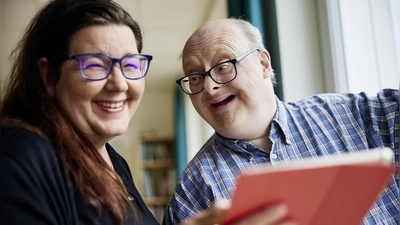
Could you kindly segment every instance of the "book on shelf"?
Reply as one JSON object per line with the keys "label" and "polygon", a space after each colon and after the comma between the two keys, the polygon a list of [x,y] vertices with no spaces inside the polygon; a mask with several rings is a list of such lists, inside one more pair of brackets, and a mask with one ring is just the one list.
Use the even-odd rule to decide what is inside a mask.
{"label": "book on shelf", "polygon": [[168,171],[168,182],[167,191],[168,189],[167,194],[168,196],[172,196],[177,180],[177,173],[175,169],[171,169],[169,170]]}
{"label": "book on shelf", "polygon": [[371,206],[385,186],[392,177],[395,169],[393,163],[393,151],[389,148],[382,148],[322,157],[299,160],[290,164],[273,167],[269,165],[259,170],[241,174],[238,179],[237,187],[233,196],[231,208],[224,218],[223,223],[228,225],[247,215],[277,202],[284,202],[289,208],[288,218],[294,220],[301,225],[315,225],[360,224]]}
{"label": "book on shelf", "polygon": [[143,142],[142,145],[142,159],[147,161],[154,160],[166,160],[171,159],[171,156],[165,143],[149,142]]}
{"label": "book on shelf", "polygon": [[154,195],[153,181],[148,170],[144,170],[143,173],[143,191],[144,197],[153,197]]}
{"label": "book on shelf", "polygon": [[164,160],[171,159],[171,155],[169,153],[167,146],[163,143],[159,143],[155,146],[155,150],[153,158],[156,160]]}
{"label": "book on shelf", "polygon": [[168,177],[166,176],[167,177],[162,177],[158,182],[157,192],[157,196],[165,197],[168,196]]}

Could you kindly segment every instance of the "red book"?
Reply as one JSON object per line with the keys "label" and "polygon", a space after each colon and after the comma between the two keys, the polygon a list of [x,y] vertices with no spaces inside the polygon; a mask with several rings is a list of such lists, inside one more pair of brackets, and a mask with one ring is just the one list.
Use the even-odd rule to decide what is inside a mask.
{"label": "red book", "polygon": [[239,177],[236,190],[233,197],[232,206],[224,219],[223,225],[227,225],[247,215],[276,202],[285,202],[289,209],[289,216],[301,225],[356,225],[361,223],[363,218],[392,176],[394,172],[393,158],[394,154],[390,148],[383,148],[364,151],[301,160],[274,168],[270,166],[260,170],[244,173]]}

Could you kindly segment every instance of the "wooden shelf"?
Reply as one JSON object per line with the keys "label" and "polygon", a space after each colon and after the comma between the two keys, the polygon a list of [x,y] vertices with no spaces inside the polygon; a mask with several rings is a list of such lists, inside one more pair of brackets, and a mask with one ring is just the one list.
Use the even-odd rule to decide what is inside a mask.
{"label": "wooden shelf", "polygon": [[176,182],[176,170],[175,159],[174,138],[172,137],[159,136],[151,134],[146,135],[137,138],[135,150],[135,161],[133,171],[134,181],[144,201],[161,225],[162,217],[164,210],[168,203]]}
{"label": "wooden shelf", "polygon": [[170,199],[170,197],[147,197],[149,198],[145,198],[144,200],[147,206],[158,206],[156,205],[162,206],[166,206],[168,203]]}
{"label": "wooden shelf", "polygon": [[174,161],[172,160],[150,160],[146,161],[143,161],[142,169],[161,169],[165,168],[167,169],[171,169],[175,167]]}

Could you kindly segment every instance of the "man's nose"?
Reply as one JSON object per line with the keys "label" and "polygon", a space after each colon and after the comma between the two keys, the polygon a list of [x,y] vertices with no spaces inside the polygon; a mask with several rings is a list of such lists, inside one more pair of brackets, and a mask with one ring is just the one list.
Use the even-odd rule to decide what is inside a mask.
{"label": "man's nose", "polygon": [[220,87],[220,84],[216,83],[209,75],[204,77],[203,87],[205,92],[211,93],[216,90]]}

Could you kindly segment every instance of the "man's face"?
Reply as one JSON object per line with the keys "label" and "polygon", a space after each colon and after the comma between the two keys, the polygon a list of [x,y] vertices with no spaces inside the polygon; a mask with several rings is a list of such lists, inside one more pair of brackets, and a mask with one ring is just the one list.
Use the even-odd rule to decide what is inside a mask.
{"label": "man's face", "polygon": [[[266,118],[272,117],[275,112],[275,98],[273,91],[272,84],[268,74],[270,68],[268,51],[264,50],[260,50],[252,53],[245,58],[236,63],[237,73],[237,77],[231,82],[224,84],[219,84],[215,82],[207,75],[204,79],[204,90],[199,93],[190,96],[192,103],[199,114],[220,134],[228,138],[245,140],[255,138],[260,135],[265,135],[266,129],[271,120],[266,121]],[[185,74],[202,73],[208,70],[216,64],[232,59],[259,46],[255,46],[249,42],[239,28],[228,22],[223,20],[207,24],[195,32],[189,39],[185,46],[182,56],[183,69]]]}

